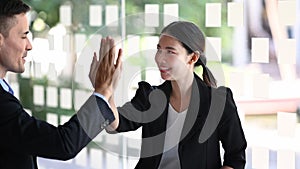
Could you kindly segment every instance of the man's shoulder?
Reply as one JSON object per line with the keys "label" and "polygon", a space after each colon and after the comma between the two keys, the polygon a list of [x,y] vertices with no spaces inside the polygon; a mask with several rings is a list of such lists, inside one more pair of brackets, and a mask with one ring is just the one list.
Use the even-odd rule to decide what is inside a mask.
{"label": "man's shoulder", "polygon": [[18,99],[9,93],[3,90],[4,89],[0,87],[0,96],[1,94],[0,101],[0,111],[1,109],[0,117],[6,116],[9,115],[9,116],[16,113],[19,109],[23,109],[23,108],[21,104]]}

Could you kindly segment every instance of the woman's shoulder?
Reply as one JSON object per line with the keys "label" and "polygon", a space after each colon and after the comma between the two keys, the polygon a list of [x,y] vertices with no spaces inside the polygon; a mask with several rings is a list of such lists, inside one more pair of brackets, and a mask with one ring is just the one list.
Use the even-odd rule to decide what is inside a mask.
{"label": "woman's shoulder", "polygon": [[166,81],[159,85],[152,85],[149,83],[145,81],[140,81],[138,84],[138,86],[137,93],[138,91],[141,92],[148,94],[152,91],[158,89],[165,91],[171,90],[171,85],[169,81]]}
{"label": "woman's shoulder", "polygon": [[138,87],[136,93],[137,94],[149,95],[150,92],[157,88],[157,86],[153,86],[147,82],[145,81],[141,81],[138,83]]}
{"label": "woman's shoulder", "polygon": [[142,81],[138,82],[138,87],[136,91],[135,95],[133,99],[139,99],[143,98],[148,97],[151,92],[155,89],[157,88],[157,86],[153,86],[147,82],[145,81]]}
{"label": "woman's shoulder", "polygon": [[141,110],[148,109],[150,106],[150,100],[149,102],[150,97],[150,93],[153,91],[159,91],[152,94],[154,94],[153,97],[161,99],[165,94],[159,90],[156,89],[162,89],[160,90],[165,91],[165,83],[162,84],[158,86],[154,86],[144,81],[142,81],[138,83],[138,88],[136,91],[135,96],[131,99],[131,103],[139,110]]}
{"label": "woman's shoulder", "polygon": [[205,82],[197,75],[195,75],[195,78],[197,82],[198,88],[200,88],[205,91],[202,91],[210,94],[216,94],[218,96],[223,96],[221,97],[227,96],[228,98],[227,94],[232,95],[232,92],[230,88],[225,86],[212,87],[205,84]]}
{"label": "woman's shoulder", "polygon": [[216,100],[220,100],[220,99],[227,103],[228,102],[232,102],[234,101],[232,92],[230,88],[225,86],[219,86],[215,88],[212,87],[211,90],[211,97],[214,97],[218,99]]}

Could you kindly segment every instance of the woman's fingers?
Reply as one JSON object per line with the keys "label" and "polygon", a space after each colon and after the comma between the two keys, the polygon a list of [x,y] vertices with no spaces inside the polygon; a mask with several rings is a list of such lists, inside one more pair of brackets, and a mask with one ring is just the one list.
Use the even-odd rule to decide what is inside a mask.
{"label": "woman's fingers", "polygon": [[98,63],[96,54],[94,51],[94,53],[91,65],[90,67],[89,78],[93,86],[94,88],[95,86],[95,80],[98,67]]}

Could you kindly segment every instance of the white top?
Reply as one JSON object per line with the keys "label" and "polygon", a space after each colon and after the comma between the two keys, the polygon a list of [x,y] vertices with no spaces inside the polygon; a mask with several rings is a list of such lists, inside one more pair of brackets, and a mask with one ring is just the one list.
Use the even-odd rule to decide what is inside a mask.
{"label": "white top", "polygon": [[159,169],[180,169],[180,162],[178,154],[178,144],[180,140],[181,133],[184,123],[187,112],[187,109],[182,112],[178,113],[172,106],[173,105],[169,104],[167,122],[167,127],[164,144],[164,151],[159,167]]}

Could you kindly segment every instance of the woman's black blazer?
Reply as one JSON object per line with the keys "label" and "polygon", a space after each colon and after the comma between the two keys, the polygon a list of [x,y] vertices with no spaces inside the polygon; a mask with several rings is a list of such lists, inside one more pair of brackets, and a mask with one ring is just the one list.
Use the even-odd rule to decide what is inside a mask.
{"label": "woman's black blazer", "polygon": [[[178,148],[178,152],[180,161],[181,169],[220,169],[221,165],[226,165],[238,169],[244,168],[246,160],[245,155],[245,151],[247,144],[238,114],[236,106],[230,89],[224,87],[214,88],[208,87],[195,73],[191,99],[181,135],[181,137]],[[157,169],[160,163],[164,146],[164,140],[166,128],[169,101],[171,89],[171,85],[170,81],[166,81],[159,86],[152,86],[145,82],[140,82],[134,98],[129,102],[118,108],[120,121],[119,122],[118,132],[132,131],[142,127],[142,142],[140,158],[135,168],[140,169]],[[220,142],[224,150],[223,160],[221,161]],[[154,112],[162,110],[161,113]]]}

